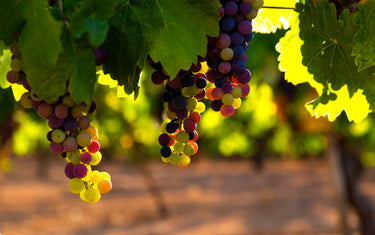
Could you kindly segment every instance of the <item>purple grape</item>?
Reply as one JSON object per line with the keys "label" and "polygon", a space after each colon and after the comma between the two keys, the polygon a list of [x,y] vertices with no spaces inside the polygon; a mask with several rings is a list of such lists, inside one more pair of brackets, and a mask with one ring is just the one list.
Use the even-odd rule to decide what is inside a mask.
{"label": "purple grape", "polygon": [[64,119],[63,126],[66,131],[75,131],[78,127],[78,123],[76,119],[72,117],[68,117]]}
{"label": "purple grape", "polygon": [[93,113],[96,109],[96,105],[95,101],[92,101],[89,109],[88,113]]}
{"label": "purple grape", "polygon": [[218,67],[219,72],[223,74],[225,74],[231,71],[231,64],[228,62],[221,62]]}
{"label": "purple grape", "polygon": [[165,157],[166,158],[170,156],[172,152],[170,147],[166,146],[163,146],[160,151],[161,156]]}
{"label": "purple grape", "polygon": [[176,109],[173,105],[173,101],[169,101],[171,102],[168,102],[167,107],[169,111],[174,112],[176,111]]}
{"label": "purple grape", "polygon": [[233,16],[234,19],[236,23],[238,23],[246,19],[247,18],[243,15],[237,13],[237,14]]}
{"label": "purple grape", "polygon": [[181,119],[181,120],[187,117],[188,113],[187,109],[186,108],[182,109],[176,110],[175,115],[176,113],[177,118]]}
{"label": "purple grape", "polygon": [[234,29],[236,24],[234,18],[232,17],[227,17],[223,18],[220,22],[220,28],[225,32],[230,32]]}
{"label": "purple grape", "polygon": [[47,135],[47,140],[51,142],[52,140],[52,134],[53,130],[52,130],[48,132]]}
{"label": "purple grape", "polygon": [[12,70],[8,72],[6,76],[8,82],[13,84],[18,82],[20,79],[19,73],[15,71]]}
{"label": "purple grape", "polygon": [[216,112],[220,111],[220,109],[223,104],[221,100],[214,100],[211,102],[211,106],[212,110]]}
{"label": "purple grape", "polygon": [[231,41],[233,45],[241,45],[244,41],[244,37],[241,33],[237,32],[233,32],[231,35]]}
{"label": "purple grape", "polygon": [[252,9],[252,6],[250,4],[246,3],[241,3],[239,6],[238,12],[242,15],[246,15],[250,13]]}
{"label": "purple grape", "polygon": [[177,123],[171,122],[166,125],[166,130],[168,133],[172,133],[176,132],[176,131],[179,127],[179,125]]}
{"label": "purple grape", "polygon": [[102,49],[97,48],[93,49],[95,56],[97,64],[102,64],[108,61],[109,57],[109,53],[106,50]]}
{"label": "purple grape", "polygon": [[232,16],[236,14],[238,10],[238,6],[235,2],[231,1],[229,1],[225,3],[224,7],[226,15],[228,15]]}
{"label": "purple grape", "polygon": [[237,78],[238,82],[239,82],[244,84],[249,82],[251,78],[251,72],[247,69],[244,70],[244,71],[238,74]]}
{"label": "purple grape", "polygon": [[227,83],[224,83],[221,87],[225,94],[226,93],[230,93],[232,90],[233,89],[231,84],[226,82]]}
{"label": "purple grape", "polygon": [[173,107],[177,109],[178,110],[184,109],[185,108],[187,104],[187,100],[186,97],[182,96],[183,95],[179,95],[175,97],[172,102],[173,102]]}
{"label": "purple grape", "polygon": [[57,117],[54,113],[49,117],[48,122],[48,124],[51,129],[56,129],[62,126],[64,122],[64,119],[61,119],[57,118]]}
{"label": "purple grape", "polygon": [[227,82],[223,79],[216,79],[214,83],[216,87],[217,87],[221,88],[224,83],[225,83]]}
{"label": "purple grape", "polygon": [[248,60],[248,57],[246,53],[245,53],[240,57],[238,58],[241,60],[246,64]]}
{"label": "purple grape", "polygon": [[29,91],[31,91],[31,87],[28,82],[26,76],[24,76],[22,80],[22,81],[24,88],[28,90]]}
{"label": "purple grape", "polygon": [[[217,40],[216,45],[218,48],[223,49],[229,47],[231,43],[231,38],[228,34],[224,33],[222,33]],[[218,59],[220,56],[220,50],[218,53]]]}
{"label": "purple grape", "polygon": [[244,53],[245,51],[242,45],[236,45],[238,46],[234,46],[232,49],[234,53],[234,58],[236,58],[241,57]]}
{"label": "purple grape", "polygon": [[242,45],[243,48],[245,52],[248,50],[249,46],[247,42],[244,42]]}
{"label": "purple grape", "polygon": [[202,77],[199,77],[195,82],[197,88],[202,89],[206,87],[207,83],[206,79]]}
{"label": "purple grape", "polygon": [[245,69],[245,63],[241,60],[237,59],[239,60],[232,61],[231,64],[232,71],[236,74],[238,74],[244,71]]}
{"label": "purple grape", "polygon": [[49,145],[51,152],[58,154],[61,154],[59,153],[63,152],[63,145],[61,144],[56,143],[52,141],[50,143],[50,147]]}
{"label": "purple grape", "polygon": [[247,42],[251,41],[253,39],[254,35],[252,32],[249,34],[244,36],[244,41]]}
{"label": "purple grape", "polygon": [[157,71],[153,72],[151,76],[151,81],[152,79],[153,84],[158,85],[162,84],[164,81],[164,80],[168,79],[168,75],[167,77],[162,71]]}
{"label": "purple grape", "polygon": [[82,164],[77,164],[79,165],[75,165],[73,169],[73,173],[74,177],[81,178],[85,177],[87,174],[88,170],[86,166]]}
{"label": "purple grape", "polygon": [[197,126],[195,122],[191,120],[186,120],[184,123],[184,130],[187,132],[192,132],[196,129],[196,125]]}
{"label": "purple grape", "polygon": [[217,11],[220,17],[222,18],[225,14],[225,9],[222,7],[217,10]]}
{"label": "purple grape", "polygon": [[80,156],[80,161],[85,164],[89,164],[91,162],[92,158],[91,154],[88,152],[83,152]]}
{"label": "purple grape", "polygon": [[243,35],[247,35],[251,33],[252,31],[252,26],[250,21],[246,19],[246,20],[241,21],[237,26],[238,31]]}
{"label": "purple grape", "polygon": [[206,93],[207,92],[203,89],[200,93],[193,97],[196,98],[194,99],[200,100],[204,98]]}
{"label": "purple grape", "polygon": [[193,85],[194,85],[194,78],[192,77],[184,77],[182,80],[182,86],[185,87],[189,87]]}
{"label": "purple grape", "polygon": [[165,134],[161,134],[158,138],[159,144],[162,146],[168,146],[170,142],[171,139],[169,135],[164,133]]}
{"label": "purple grape", "polygon": [[68,163],[65,167],[64,172],[65,170],[65,175],[69,178],[71,179],[74,178],[73,169],[75,165],[72,163]]}

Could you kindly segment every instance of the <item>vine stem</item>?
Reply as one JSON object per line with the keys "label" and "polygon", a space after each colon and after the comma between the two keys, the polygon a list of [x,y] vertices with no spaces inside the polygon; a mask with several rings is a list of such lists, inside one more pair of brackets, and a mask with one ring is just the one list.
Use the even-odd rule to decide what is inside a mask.
{"label": "vine stem", "polygon": [[58,8],[63,19],[66,24],[68,24],[68,20],[65,15],[63,9],[63,4],[62,0],[57,0],[56,3],[57,1]]}

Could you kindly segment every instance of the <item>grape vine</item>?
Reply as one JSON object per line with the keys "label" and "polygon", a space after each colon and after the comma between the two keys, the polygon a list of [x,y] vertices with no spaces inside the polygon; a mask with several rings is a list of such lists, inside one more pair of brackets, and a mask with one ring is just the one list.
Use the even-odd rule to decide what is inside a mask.
{"label": "grape vine", "polygon": [[[95,104],[92,100],[98,74],[110,75],[125,92],[137,98],[140,87],[140,74],[149,65],[155,70],[150,78],[154,84],[165,86],[162,97],[166,107],[165,115],[166,119],[161,125],[161,133],[158,140],[161,147],[160,153],[164,162],[186,166],[190,164],[190,157],[198,152],[198,123],[207,106],[227,117],[232,116],[241,105],[241,99],[249,94],[251,75],[248,59],[248,43],[253,39],[253,20],[258,18],[257,26],[269,23],[264,16],[268,10],[284,12],[271,20],[280,27],[281,18],[285,29],[290,22],[291,29],[279,43],[277,49],[280,53],[280,69],[286,72],[286,79],[295,84],[307,82],[317,89],[319,97],[307,105],[308,110],[317,117],[327,115],[332,122],[344,109],[350,119],[359,122],[374,110],[375,92],[373,85],[375,70],[374,41],[375,29],[375,0],[314,0],[279,2],[280,7],[267,5],[263,11],[263,0],[191,0],[187,1],[161,0],[130,1],[126,0],[83,0],[79,1],[25,0],[16,1],[2,0],[0,6],[0,57],[9,59],[0,60],[2,66],[11,70],[0,74],[0,85],[4,88],[10,85],[20,94],[23,107],[34,109],[41,117],[46,118],[52,130],[48,135],[51,151],[62,155],[68,162],[65,171],[70,180],[70,188],[75,193],[80,193],[82,200],[94,202],[100,199],[100,193],[105,193],[111,189],[110,175],[90,169],[100,162],[99,143],[97,139],[97,131],[90,123]],[[297,2],[295,12],[290,8]]]}

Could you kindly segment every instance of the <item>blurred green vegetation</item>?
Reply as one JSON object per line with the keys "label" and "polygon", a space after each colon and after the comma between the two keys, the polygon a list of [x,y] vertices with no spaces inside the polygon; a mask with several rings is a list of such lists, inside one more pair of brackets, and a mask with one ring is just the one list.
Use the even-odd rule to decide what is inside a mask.
{"label": "blurred green vegetation", "polygon": [[[310,116],[304,107],[306,102],[318,95],[307,85],[294,86],[284,81],[283,74],[278,69],[278,54],[275,50],[275,46],[279,39],[285,34],[285,30],[279,30],[275,33],[267,35],[255,34],[254,40],[249,45],[247,66],[252,72],[252,79],[250,83],[251,92],[247,98],[243,99],[241,108],[231,118],[225,118],[207,108],[198,126],[199,140],[199,153],[191,159],[202,157],[241,157],[250,158],[262,151],[266,157],[284,157],[303,158],[312,156],[323,157],[327,142],[325,133],[331,131],[338,133],[356,143],[361,143],[363,147],[362,161],[367,166],[375,166],[375,147],[371,144],[375,139],[374,115],[370,115],[367,119],[358,124],[349,123],[343,113],[335,123],[330,123],[324,118],[316,119]],[[159,152],[160,148],[158,143],[159,127],[165,116],[162,111],[164,105],[160,98],[164,87],[152,85],[150,77],[152,72],[152,68],[147,68],[142,74],[142,84],[138,99],[117,97],[117,89],[97,84],[94,99],[98,105],[93,125],[97,127],[99,132],[99,139],[105,157],[122,158],[126,161],[135,161],[140,157],[160,160]],[[2,108],[0,118],[0,123],[5,123],[8,118],[19,124],[13,134],[13,152],[17,155],[37,154],[42,149],[48,149],[48,142],[46,138],[48,130],[47,120],[40,117],[33,111],[24,111],[19,104],[15,104],[10,89],[0,91],[0,103]]]}

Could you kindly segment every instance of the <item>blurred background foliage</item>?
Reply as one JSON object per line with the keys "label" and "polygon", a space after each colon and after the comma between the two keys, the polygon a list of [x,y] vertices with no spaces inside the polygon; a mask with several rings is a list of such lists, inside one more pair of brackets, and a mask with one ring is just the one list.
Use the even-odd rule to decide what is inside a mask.
{"label": "blurred background foliage", "polygon": [[[326,118],[315,119],[309,115],[305,108],[305,103],[312,98],[317,97],[317,93],[306,84],[295,87],[284,80],[283,75],[278,69],[278,53],[275,49],[276,44],[286,31],[281,29],[272,34],[255,34],[254,39],[249,45],[247,66],[252,72],[252,79],[250,83],[250,95],[243,100],[241,108],[231,118],[225,118],[210,109],[206,109],[198,126],[199,140],[199,153],[191,159],[193,163],[199,158],[243,157],[248,158],[256,157],[289,158],[323,157],[327,145],[326,132],[334,132],[350,140],[355,144],[360,144],[362,148],[362,161],[365,166],[375,166],[375,147],[372,143],[375,139],[374,117],[371,115],[359,124],[349,123],[343,113],[335,123],[328,122]],[[94,98],[97,104],[97,108],[93,124],[99,129],[99,138],[105,158],[122,158],[127,162],[134,162],[141,158],[160,160],[158,139],[160,124],[165,117],[162,111],[164,105],[160,98],[164,87],[153,85],[150,78],[153,69],[149,68],[142,72],[142,84],[138,99],[117,97],[117,89],[109,86],[97,85]],[[9,147],[17,156],[45,154],[48,149],[48,143],[46,136],[48,129],[47,120],[40,117],[32,110],[28,111],[24,110],[21,105],[15,102],[10,87],[0,91],[0,128],[1,132],[0,167],[4,170],[10,170]],[[13,141],[9,144],[9,136],[13,131]]]}

